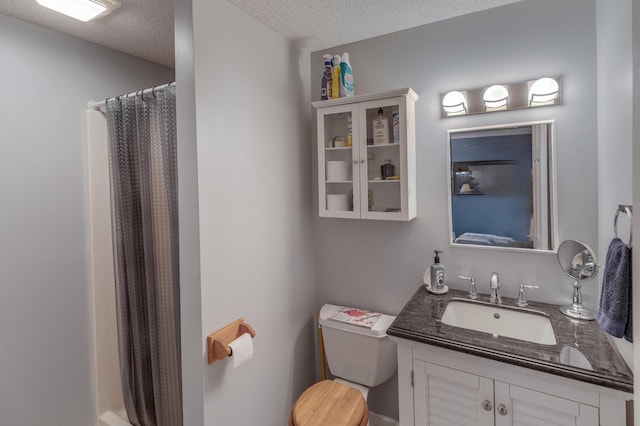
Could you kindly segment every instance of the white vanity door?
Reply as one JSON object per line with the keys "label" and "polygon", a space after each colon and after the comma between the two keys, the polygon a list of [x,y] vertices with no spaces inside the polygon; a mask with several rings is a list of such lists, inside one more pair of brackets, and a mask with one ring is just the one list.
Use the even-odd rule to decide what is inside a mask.
{"label": "white vanity door", "polygon": [[493,380],[475,375],[414,359],[414,392],[415,426],[450,426],[454,425],[469,426],[488,426],[494,424],[494,397]]}
{"label": "white vanity door", "polygon": [[527,426],[531,425],[542,426],[599,426],[599,414],[597,408],[569,400],[509,384],[495,381],[495,426]]}

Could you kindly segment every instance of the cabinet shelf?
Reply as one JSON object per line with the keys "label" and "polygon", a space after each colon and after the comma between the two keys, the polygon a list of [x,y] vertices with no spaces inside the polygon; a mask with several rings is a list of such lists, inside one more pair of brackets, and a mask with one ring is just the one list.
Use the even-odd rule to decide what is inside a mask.
{"label": "cabinet shelf", "polygon": [[399,179],[389,180],[385,180],[379,179],[381,180],[368,180],[368,183],[373,183],[377,184],[384,183],[399,183],[402,181]]}
{"label": "cabinet shelf", "polygon": [[353,181],[351,180],[326,180],[325,183],[330,184],[353,184]]}
{"label": "cabinet shelf", "polygon": [[389,147],[399,147],[400,145],[400,143],[398,142],[396,143],[391,143],[375,145],[367,145],[367,149],[379,149]]}
{"label": "cabinet shelf", "polygon": [[325,150],[328,151],[341,151],[350,150],[353,148],[350,146],[346,146],[348,147],[325,147]]}

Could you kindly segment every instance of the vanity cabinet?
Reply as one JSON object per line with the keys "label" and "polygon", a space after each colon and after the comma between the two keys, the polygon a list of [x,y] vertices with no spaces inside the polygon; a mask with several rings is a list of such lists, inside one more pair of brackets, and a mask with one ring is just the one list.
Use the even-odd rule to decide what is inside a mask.
{"label": "vanity cabinet", "polygon": [[415,425],[429,425],[450,424],[488,426],[505,426],[517,424],[534,425],[565,425],[598,426],[598,408],[566,399],[457,370],[420,360],[414,359],[414,392],[416,401],[415,416]]}
{"label": "vanity cabinet", "polygon": [[[418,97],[412,89],[406,88],[389,92],[314,102],[317,114],[318,202],[320,217],[408,221],[416,217],[415,162],[415,103]],[[387,161],[394,167],[387,166],[383,174],[382,167]]]}
{"label": "vanity cabinet", "polygon": [[490,426],[527,425],[626,426],[625,402],[631,395],[611,389],[532,370],[430,345],[394,338],[398,343],[400,426],[466,425]]}

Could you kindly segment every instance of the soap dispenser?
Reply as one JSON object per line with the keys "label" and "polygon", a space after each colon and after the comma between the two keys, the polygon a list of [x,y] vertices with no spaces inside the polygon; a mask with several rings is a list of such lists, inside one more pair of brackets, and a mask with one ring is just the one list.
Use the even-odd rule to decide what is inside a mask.
{"label": "soap dispenser", "polygon": [[428,289],[431,293],[440,294],[444,294],[448,292],[449,288],[444,284],[445,278],[445,270],[444,265],[441,264],[439,255],[443,252],[439,250],[435,250],[435,255],[434,262],[430,268],[430,285]]}

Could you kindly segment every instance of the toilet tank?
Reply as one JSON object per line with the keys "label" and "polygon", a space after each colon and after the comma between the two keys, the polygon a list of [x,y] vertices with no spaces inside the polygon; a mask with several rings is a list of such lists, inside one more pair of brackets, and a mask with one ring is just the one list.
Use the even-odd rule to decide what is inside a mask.
{"label": "toilet tank", "polygon": [[396,317],[383,314],[375,323],[372,328],[346,323],[330,319],[331,315],[342,309],[342,306],[325,304],[320,311],[319,321],[322,331],[327,362],[330,370],[334,376],[370,387],[382,384],[393,376],[397,367],[397,359],[396,344],[387,336],[386,331]]}

